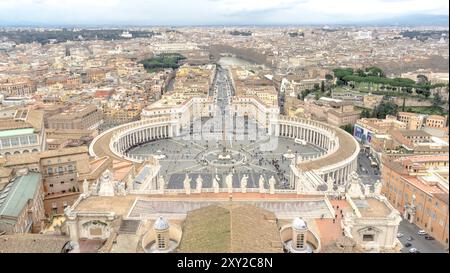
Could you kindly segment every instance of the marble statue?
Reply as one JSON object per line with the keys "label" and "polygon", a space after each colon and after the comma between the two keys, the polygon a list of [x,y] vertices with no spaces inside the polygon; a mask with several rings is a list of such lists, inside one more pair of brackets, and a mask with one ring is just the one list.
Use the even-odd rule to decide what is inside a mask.
{"label": "marble statue", "polygon": [[269,180],[269,190],[270,194],[274,194],[275,192],[275,187],[276,181],[274,177],[275,176],[271,176],[271,178]]}
{"label": "marble statue", "polygon": [[259,182],[259,189],[260,193],[264,193],[265,192],[264,183],[265,185],[265,180],[263,175],[260,175]]}
{"label": "marble statue", "polygon": [[229,193],[232,193],[233,185],[233,175],[234,174],[230,173],[226,176],[225,180],[228,190]]}
{"label": "marble statue", "polygon": [[100,182],[98,195],[101,196],[114,196],[115,192],[113,178],[112,172],[111,171],[107,169],[107,170],[103,172],[102,176],[100,178]]}
{"label": "marble statue", "polygon": [[358,176],[356,172],[352,172],[349,186],[347,190],[347,192],[351,198],[364,198],[366,189],[363,193],[361,180]]}
{"label": "marble statue", "polygon": [[93,183],[91,184],[90,189],[91,194],[96,195],[98,195],[99,185],[99,181],[98,179]]}
{"label": "marble statue", "polygon": [[380,195],[381,193],[382,188],[382,184],[380,180],[379,181],[378,179],[374,185],[374,192],[376,195]]}
{"label": "marble statue", "polygon": [[184,186],[184,187],[186,194],[190,195],[188,194],[190,194],[191,187],[190,183],[191,185],[191,180],[188,175],[187,173],[183,182]]}
{"label": "marble statue", "polygon": [[219,183],[220,179],[218,175],[216,174],[213,180],[213,185],[214,193],[219,193],[220,185]]}
{"label": "marble statue", "polygon": [[327,189],[329,192],[333,191],[334,187],[334,183],[335,181],[333,177],[329,177],[327,181]]}
{"label": "marble statue", "polygon": [[199,174],[196,180],[196,187],[197,193],[201,193],[203,180],[200,174]]}
{"label": "marble statue", "polygon": [[159,180],[158,189],[161,191],[163,191],[165,187],[165,181],[163,177],[164,176],[159,176],[158,182]]}
{"label": "marble statue", "polygon": [[121,196],[125,196],[126,195],[125,182],[118,182],[116,186],[117,189],[116,190],[117,195]]}
{"label": "marble statue", "polygon": [[248,176],[249,175],[245,174],[244,175],[242,178],[240,183],[241,187],[242,193],[246,193],[247,186],[248,182]]}
{"label": "marble statue", "polygon": [[84,179],[82,187],[83,187],[83,193],[87,195],[89,195],[89,184],[87,180],[88,179]]}
{"label": "marble statue", "polygon": [[367,196],[370,194],[370,185],[366,184],[364,186],[364,195]]}

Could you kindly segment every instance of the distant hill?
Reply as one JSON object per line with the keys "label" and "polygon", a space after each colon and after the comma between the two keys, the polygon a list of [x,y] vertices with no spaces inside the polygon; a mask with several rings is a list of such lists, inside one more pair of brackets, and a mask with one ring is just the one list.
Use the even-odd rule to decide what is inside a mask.
{"label": "distant hill", "polygon": [[430,25],[439,26],[449,26],[449,15],[440,15],[418,14],[413,14],[411,15],[402,16],[379,20],[374,21],[366,23],[381,25],[397,25],[418,26],[432,26]]}

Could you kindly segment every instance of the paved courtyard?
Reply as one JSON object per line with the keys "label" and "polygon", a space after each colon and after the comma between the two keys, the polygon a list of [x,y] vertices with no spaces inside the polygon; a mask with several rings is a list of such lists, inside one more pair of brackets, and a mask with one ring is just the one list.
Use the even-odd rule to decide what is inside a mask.
{"label": "paved courtyard", "polygon": [[159,160],[162,167],[160,172],[168,183],[167,188],[172,189],[178,189],[183,188],[183,182],[187,173],[191,181],[191,187],[195,189],[196,179],[200,175],[203,180],[203,187],[208,188],[212,188],[212,179],[216,173],[220,179],[220,183],[221,187],[226,187],[224,178],[228,173],[233,173],[233,187],[239,187],[241,179],[244,175],[248,175],[248,188],[254,188],[258,187],[258,182],[261,174],[265,178],[266,188],[268,188],[268,181],[273,175],[277,182],[276,188],[287,188],[287,183],[290,172],[289,166],[291,163],[291,159],[287,159],[282,155],[290,153],[294,156],[300,156],[305,157],[319,154],[325,151],[312,145],[303,145],[295,143],[292,139],[284,138],[278,138],[276,141],[276,148],[272,151],[261,151],[259,146],[261,142],[267,141],[267,139],[259,141],[239,140],[233,140],[227,145],[227,149],[240,152],[247,160],[241,164],[230,166],[213,166],[203,161],[202,156],[210,151],[223,151],[223,145],[218,142],[203,140],[186,140],[177,138],[171,139],[158,140],[144,144],[129,151],[129,154],[138,155],[164,155],[165,158]]}
{"label": "paved courtyard", "polygon": [[296,157],[306,158],[324,153],[326,151],[310,144],[304,145],[295,143],[293,139],[269,136],[266,129],[261,127],[251,115],[243,116],[234,115],[230,105],[230,99],[234,92],[226,69],[219,68],[209,95],[214,98],[215,106],[210,117],[194,117],[190,125],[183,129],[180,136],[174,138],[154,141],[142,144],[127,151],[127,154],[143,156],[154,155],[158,156],[162,168],[160,172],[167,184],[166,189],[180,189],[184,187],[183,182],[187,173],[191,181],[191,188],[195,188],[196,180],[200,175],[203,180],[202,187],[211,189],[214,176],[217,174],[220,179],[220,186],[225,187],[225,176],[233,172],[233,187],[240,187],[240,181],[245,174],[248,178],[247,188],[258,188],[260,176],[264,176],[266,189],[268,186],[268,180],[273,176],[276,181],[275,188],[284,189],[289,187],[288,183],[290,172],[289,166]]}

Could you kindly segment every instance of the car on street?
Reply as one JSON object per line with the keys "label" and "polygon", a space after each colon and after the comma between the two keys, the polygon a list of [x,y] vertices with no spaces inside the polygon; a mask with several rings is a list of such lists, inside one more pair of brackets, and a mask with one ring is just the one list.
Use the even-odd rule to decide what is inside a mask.
{"label": "car on street", "polygon": [[408,242],[407,243],[406,242],[404,246],[407,247],[407,248],[412,246],[412,244]]}
{"label": "car on street", "polygon": [[400,238],[404,236],[404,234],[402,233],[398,233],[397,236],[397,238]]}
{"label": "car on street", "polygon": [[426,235],[427,235],[427,232],[423,230],[420,230],[416,233],[419,235],[423,235],[421,236]]}
{"label": "car on street", "polygon": [[407,239],[409,241],[411,241],[415,239],[411,236],[408,236]]}
{"label": "car on street", "polygon": [[409,248],[409,253],[421,253],[415,248],[411,248],[410,250]]}
{"label": "car on street", "polygon": [[434,237],[427,235],[426,235],[423,237],[427,240],[434,240]]}

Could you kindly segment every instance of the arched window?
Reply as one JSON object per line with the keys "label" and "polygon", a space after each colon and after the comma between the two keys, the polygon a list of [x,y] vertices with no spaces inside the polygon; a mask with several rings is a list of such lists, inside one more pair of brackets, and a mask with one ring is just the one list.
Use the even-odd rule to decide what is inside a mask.
{"label": "arched window", "polygon": [[163,236],[161,235],[163,234],[158,234],[157,238],[158,240],[158,248],[161,249],[165,249],[166,247],[165,241]]}
{"label": "arched window", "polygon": [[304,234],[299,234],[297,235],[296,246],[298,248],[303,248],[304,246]]}

